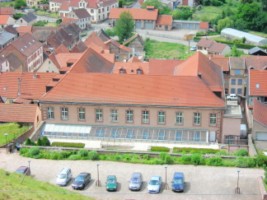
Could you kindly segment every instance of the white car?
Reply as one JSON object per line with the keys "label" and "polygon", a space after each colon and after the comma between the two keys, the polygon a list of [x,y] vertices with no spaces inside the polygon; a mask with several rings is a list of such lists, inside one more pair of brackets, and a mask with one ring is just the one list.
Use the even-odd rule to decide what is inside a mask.
{"label": "white car", "polygon": [[150,180],[147,187],[149,193],[160,193],[162,182],[162,178],[159,176],[152,176]]}
{"label": "white car", "polygon": [[64,186],[66,186],[72,178],[72,176],[71,169],[69,168],[63,168],[58,175],[56,181],[57,185]]}
{"label": "white car", "polygon": [[229,100],[233,101],[237,101],[238,99],[237,95],[235,94],[231,94],[229,95],[228,95],[226,99]]}

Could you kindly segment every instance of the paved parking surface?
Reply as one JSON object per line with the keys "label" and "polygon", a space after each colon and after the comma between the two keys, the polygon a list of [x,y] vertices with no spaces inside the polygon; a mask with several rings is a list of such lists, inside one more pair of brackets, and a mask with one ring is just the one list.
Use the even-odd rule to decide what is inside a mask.
{"label": "paved parking surface", "polygon": [[[160,194],[148,194],[146,189],[147,183],[151,176],[156,175],[160,175],[165,181],[165,166],[159,165],[146,165],[121,163],[98,161],[64,161],[40,160],[30,159],[32,175],[37,179],[55,184],[56,177],[59,171],[64,167],[71,167],[74,176],[78,175],[81,171],[86,171],[92,174],[93,181],[88,185],[84,191],[76,191],[95,198],[98,200],[145,200],[153,199],[157,200],[165,199],[172,200],[176,199],[191,200],[215,200],[261,200],[257,177],[263,175],[263,170],[259,169],[240,169],[240,182],[241,194],[239,195],[235,194],[234,190],[237,183],[237,169],[235,168],[216,167],[175,165],[171,165],[167,167],[167,181],[169,186],[171,182],[171,177],[174,171],[181,171],[185,173],[186,185],[186,189],[184,193],[175,193],[170,190],[162,190]],[[0,152],[0,167],[9,171],[15,171],[16,168],[21,165],[28,165],[28,158],[21,157],[17,154],[7,154],[2,149]],[[142,172],[144,180],[143,189],[139,192],[132,192],[128,190],[128,183],[131,173],[135,171]],[[117,192],[107,192],[105,189],[104,184],[106,176],[113,174],[118,176],[119,188]],[[97,178],[97,164],[99,164],[99,169],[100,179],[102,186],[97,188],[95,185],[95,181]],[[70,184],[66,188],[72,190]]]}

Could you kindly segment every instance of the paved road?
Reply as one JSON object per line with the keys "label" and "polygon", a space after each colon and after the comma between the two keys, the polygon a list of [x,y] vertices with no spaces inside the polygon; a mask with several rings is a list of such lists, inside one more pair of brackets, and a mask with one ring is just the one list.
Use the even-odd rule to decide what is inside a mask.
{"label": "paved road", "polygon": [[[182,171],[185,173],[186,181],[186,191],[183,193],[174,193],[169,190],[163,190],[160,194],[156,195],[148,194],[146,188],[147,182],[152,175],[161,175],[165,181],[165,168],[161,165],[149,165],[133,164],[109,162],[99,161],[100,162],[86,161],[65,161],[39,160],[31,159],[31,168],[32,174],[36,179],[49,182],[54,184],[58,173],[63,167],[71,167],[74,176],[83,171],[87,171],[92,174],[93,182],[83,191],[76,191],[95,198],[98,200],[151,200],[149,199],[158,200],[166,199],[171,200],[181,199],[186,200],[237,200],[260,200],[259,188],[257,180],[258,176],[263,175],[263,170],[257,169],[241,169],[240,176],[240,182],[241,194],[239,195],[233,193],[237,183],[237,168],[196,166],[174,165],[168,166],[167,174],[167,181],[170,185],[172,175],[174,171]],[[1,150],[0,153],[0,168],[2,168],[12,172],[20,165],[28,165],[28,158],[21,157],[17,154],[7,154]],[[130,192],[128,189],[128,181],[130,174],[135,171],[139,171],[143,173],[145,183],[142,191],[138,192]],[[105,187],[103,185],[108,174],[116,174],[120,184],[119,191],[110,193],[105,191]],[[95,186],[95,182],[97,175],[96,164],[99,163],[100,180],[103,186],[99,188]],[[72,190],[70,186],[66,188]]]}

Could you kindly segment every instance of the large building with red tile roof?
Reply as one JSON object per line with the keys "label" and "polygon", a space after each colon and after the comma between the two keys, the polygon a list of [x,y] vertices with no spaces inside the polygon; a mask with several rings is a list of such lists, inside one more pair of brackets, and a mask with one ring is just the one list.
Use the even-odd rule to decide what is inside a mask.
{"label": "large building with red tile roof", "polygon": [[118,20],[123,12],[129,12],[131,15],[135,23],[135,28],[138,29],[154,29],[167,30],[171,30],[172,28],[172,16],[170,15],[159,15],[158,10],[159,9],[155,9],[153,6],[149,6],[145,9],[141,8],[113,8],[110,13],[109,17],[110,21],[110,23],[113,27],[116,23],[116,20]]}
{"label": "large building with red tile roof", "polygon": [[259,141],[267,141],[267,104],[259,101],[259,100],[254,99],[253,106],[253,127],[252,136],[254,140]]}

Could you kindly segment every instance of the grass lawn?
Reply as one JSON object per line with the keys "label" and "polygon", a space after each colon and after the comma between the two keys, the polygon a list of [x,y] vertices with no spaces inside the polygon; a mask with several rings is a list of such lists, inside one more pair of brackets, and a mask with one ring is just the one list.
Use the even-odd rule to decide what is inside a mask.
{"label": "grass lawn", "polygon": [[57,12],[50,12],[52,13],[45,11],[41,10],[37,10],[39,11],[36,11],[36,15],[45,16],[55,18],[59,18],[59,16]]}
{"label": "grass lawn", "polygon": [[249,33],[257,35],[263,37],[267,38],[267,33],[259,32],[253,31],[249,31]]}
{"label": "grass lawn", "polygon": [[82,195],[78,193],[72,192],[54,185],[47,183],[38,181],[30,177],[26,177],[21,184],[22,176],[14,173],[7,174],[4,170],[0,170],[0,189],[1,187],[0,194],[0,200],[19,200],[23,199],[28,200],[36,200],[34,199],[43,200],[51,199],[56,200],[93,200],[93,199]]}
{"label": "grass lawn", "polygon": [[16,2],[13,1],[9,2],[0,2],[0,7],[13,7],[15,3]]}
{"label": "grass lawn", "polygon": [[208,21],[212,21],[210,20],[214,19],[222,13],[222,7],[206,6],[202,6],[201,10],[197,10],[193,15],[193,20]]}
{"label": "grass lawn", "polygon": [[58,25],[59,24],[55,23],[50,22],[46,24],[45,27],[57,27]]}
{"label": "grass lawn", "polygon": [[8,134],[7,139],[7,141],[11,141],[15,138],[16,138],[24,133],[28,130],[29,130],[29,126],[25,126],[19,127],[19,124],[15,123],[2,123],[4,124],[0,124],[0,145],[2,145],[6,143],[6,138],[4,134],[6,133]]}
{"label": "grass lawn", "polygon": [[195,53],[188,50],[188,46],[183,45],[175,43],[164,42],[160,42],[153,40],[146,40],[145,43],[146,58],[154,58],[173,59],[186,59],[192,55]]}

